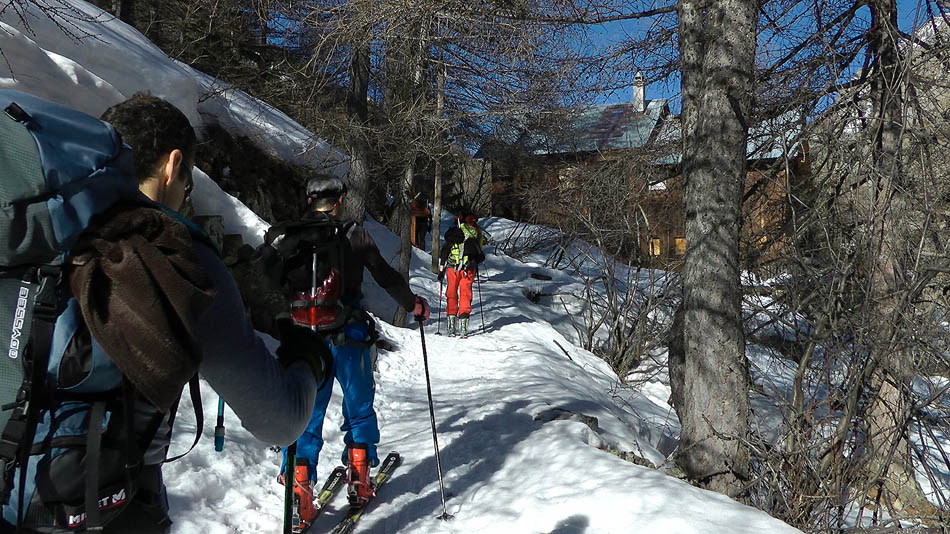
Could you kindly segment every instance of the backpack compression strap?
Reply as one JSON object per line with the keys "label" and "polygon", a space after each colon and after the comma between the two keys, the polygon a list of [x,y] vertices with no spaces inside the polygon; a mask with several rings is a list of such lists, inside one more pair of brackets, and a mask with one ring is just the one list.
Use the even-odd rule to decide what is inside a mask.
{"label": "backpack compression strap", "polygon": [[[28,349],[20,353],[25,360],[25,365],[16,360],[10,360],[17,365],[24,365],[29,375],[24,374],[15,403],[3,406],[4,410],[14,410],[0,435],[0,454],[6,473],[13,474],[12,466],[19,466],[18,483],[17,532],[21,529],[25,507],[24,501],[28,462],[32,447],[40,412],[46,400],[45,383],[53,332],[57,315],[56,289],[60,281],[60,266],[42,266],[37,269],[30,269],[23,280],[23,287],[29,289],[36,288],[35,298],[28,299],[22,317],[31,324],[28,333],[29,344],[23,343]],[[6,479],[3,485],[2,498],[6,501],[12,488],[12,479]]]}
{"label": "backpack compression strap", "polygon": [[[99,458],[101,450],[102,426],[105,416],[105,401],[93,402],[90,414],[86,448],[86,468],[85,497],[86,527],[87,531],[102,531],[101,524],[99,504]],[[135,409],[130,406],[125,409]],[[27,470],[21,468],[21,473]],[[131,439],[130,435],[125,439]]]}

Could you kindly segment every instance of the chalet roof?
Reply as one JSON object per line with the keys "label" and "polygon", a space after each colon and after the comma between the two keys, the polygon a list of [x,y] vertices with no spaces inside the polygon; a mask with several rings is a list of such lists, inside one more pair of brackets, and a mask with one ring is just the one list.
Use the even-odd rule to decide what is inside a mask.
{"label": "chalet roof", "polygon": [[664,99],[648,100],[645,111],[638,112],[632,103],[608,104],[566,111],[562,113],[549,113],[542,117],[521,116],[509,119],[499,130],[499,140],[506,144],[522,146],[528,152],[535,155],[549,155],[633,149],[645,146],[655,134],[664,117],[669,115],[668,101]]}
{"label": "chalet roof", "polygon": [[[648,100],[644,113],[636,111],[632,103],[610,104],[541,115],[522,115],[507,118],[496,133],[498,142],[534,155],[562,155],[644,148],[648,143],[664,151],[666,155],[657,155],[656,163],[662,165],[678,164],[681,159],[681,128],[680,117],[671,113],[666,99]],[[762,122],[750,129],[747,150],[749,161],[777,159],[785,154],[794,155],[800,150],[801,116],[798,112],[790,112]],[[497,146],[483,146],[475,157],[491,157],[497,150]]]}
{"label": "chalet roof", "polygon": [[667,99],[658,99],[647,102],[646,108],[644,112],[637,111],[632,103],[614,104],[603,105],[585,109],[572,118],[569,128],[559,142],[551,147],[548,153],[569,153],[633,149],[645,146],[653,136],[662,118],[669,114]]}
{"label": "chalet roof", "polygon": [[[749,161],[760,161],[780,158],[787,154],[791,156],[797,156],[801,149],[802,117],[798,112],[788,112],[777,117],[763,121],[750,128],[748,133],[747,150],[747,157]],[[657,142],[667,143],[673,146],[681,139],[681,124],[679,116],[673,116],[657,136]],[[657,163],[665,165],[681,163],[682,155],[678,149],[660,158]]]}

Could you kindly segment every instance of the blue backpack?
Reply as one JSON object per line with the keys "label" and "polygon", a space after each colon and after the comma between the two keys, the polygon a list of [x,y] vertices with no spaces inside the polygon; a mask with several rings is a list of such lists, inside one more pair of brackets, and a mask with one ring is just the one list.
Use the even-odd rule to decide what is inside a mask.
{"label": "blue backpack", "polygon": [[[109,124],[82,113],[16,91],[0,90],[0,168],[4,174],[0,186],[0,354],[0,439],[1,489],[4,522],[39,532],[67,532],[99,528],[118,514],[133,497],[144,454],[166,417],[170,426],[175,413],[165,414],[144,400],[98,345],[85,326],[78,304],[61,279],[62,265],[74,243],[93,218],[119,202],[149,203],[138,191],[130,151]],[[200,436],[203,420],[196,376],[190,383]]]}

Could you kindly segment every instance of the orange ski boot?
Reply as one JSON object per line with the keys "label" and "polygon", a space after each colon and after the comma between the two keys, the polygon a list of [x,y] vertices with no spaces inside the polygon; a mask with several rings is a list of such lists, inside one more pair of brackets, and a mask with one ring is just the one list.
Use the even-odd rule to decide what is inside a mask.
{"label": "orange ski boot", "polygon": [[317,516],[317,510],[314,504],[314,497],[312,484],[307,463],[301,459],[299,460],[303,465],[295,465],[294,498],[294,516],[293,532],[301,532],[309,528]]}
{"label": "orange ski boot", "polygon": [[367,452],[367,445],[363,444],[351,444],[348,450],[348,498],[351,505],[365,505],[367,501],[375,495],[375,489],[372,484],[369,473],[370,469],[369,460]]}

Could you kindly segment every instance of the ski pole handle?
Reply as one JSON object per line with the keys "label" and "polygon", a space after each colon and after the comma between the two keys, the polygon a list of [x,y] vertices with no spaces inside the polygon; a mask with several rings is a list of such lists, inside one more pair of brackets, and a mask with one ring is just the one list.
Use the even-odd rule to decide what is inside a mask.
{"label": "ski pole handle", "polygon": [[217,420],[214,432],[214,447],[215,451],[219,452],[223,451],[225,437],[224,414],[224,409],[225,403],[223,398],[219,396]]}

